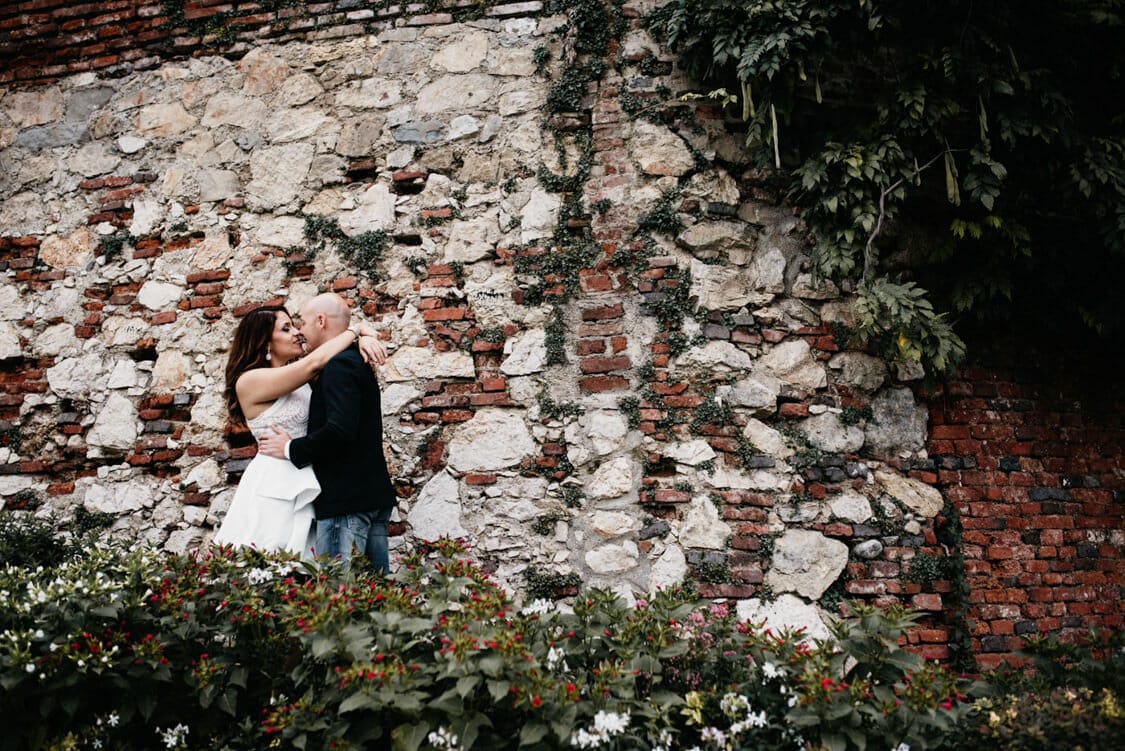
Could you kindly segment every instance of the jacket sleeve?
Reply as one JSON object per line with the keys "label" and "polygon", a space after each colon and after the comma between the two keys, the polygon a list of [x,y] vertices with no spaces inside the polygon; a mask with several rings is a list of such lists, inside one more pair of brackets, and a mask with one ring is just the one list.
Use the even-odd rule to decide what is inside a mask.
{"label": "jacket sleeve", "polygon": [[337,356],[328,363],[322,372],[316,386],[318,391],[323,390],[326,421],[319,429],[303,437],[295,439],[289,444],[289,453],[292,463],[299,467],[342,456],[359,439],[361,423],[362,383],[358,368],[363,366],[350,358]]}

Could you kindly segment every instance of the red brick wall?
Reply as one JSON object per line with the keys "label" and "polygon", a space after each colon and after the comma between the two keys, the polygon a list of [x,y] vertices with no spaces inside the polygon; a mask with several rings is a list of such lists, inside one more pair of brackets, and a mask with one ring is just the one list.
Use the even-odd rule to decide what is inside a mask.
{"label": "red brick wall", "polygon": [[[435,6],[427,4],[394,4],[358,3],[354,0],[301,1],[293,0],[101,0],[92,3],[81,0],[10,0],[0,3],[0,84],[24,84],[43,83],[76,73],[94,71],[112,75],[155,67],[163,57],[183,57],[205,49],[241,56],[262,38],[280,41],[324,39],[368,33],[370,24],[383,24],[398,17],[407,25],[450,23],[454,13],[480,12],[471,0],[448,0]],[[539,2],[497,3],[482,12],[489,17],[524,15],[539,9]],[[448,12],[430,12],[432,6]]]}
{"label": "red brick wall", "polygon": [[1116,372],[1111,363],[1101,362],[1100,377],[1087,377],[1075,371],[1077,363],[1069,363],[1065,372],[1004,368],[967,368],[931,400],[930,450],[942,491],[961,513],[973,650],[984,667],[998,663],[1002,654],[1018,647],[1020,636],[1037,633],[1077,631],[1095,627],[1121,627],[1125,619],[1125,469],[1122,459],[1125,437],[1121,399],[1106,393],[1105,380]]}

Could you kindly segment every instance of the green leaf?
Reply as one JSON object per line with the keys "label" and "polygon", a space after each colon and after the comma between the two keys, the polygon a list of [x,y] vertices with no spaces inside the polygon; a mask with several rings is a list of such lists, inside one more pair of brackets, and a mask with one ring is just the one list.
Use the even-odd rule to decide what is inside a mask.
{"label": "green leaf", "polygon": [[544,738],[548,732],[548,728],[546,724],[538,722],[529,722],[524,724],[520,732],[519,746],[523,747],[536,744]]}
{"label": "green leaf", "polygon": [[428,723],[422,722],[417,724],[405,724],[397,726],[391,734],[394,751],[417,751],[425,740],[432,728]]}
{"label": "green leaf", "polygon": [[499,701],[508,695],[511,685],[508,681],[488,680],[486,684],[488,689],[489,694],[494,701]]}
{"label": "green leaf", "polygon": [[460,678],[457,683],[456,690],[459,696],[466,697],[476,689],[481,684],[481,678],[474,675],[472,676],[465,676]]}
{"label": "green leaf", "polygon": [[338,712],[343,714],[360,709],[378,709],[378,704],[375,698],[365,693],[354,693],[344,699],[339,705]]}
{"label": "green leaf", "polygon": [[228,689],[218,696],[216,704],[220,710],[233,717],[237,717],[237,692],[233,689]]}

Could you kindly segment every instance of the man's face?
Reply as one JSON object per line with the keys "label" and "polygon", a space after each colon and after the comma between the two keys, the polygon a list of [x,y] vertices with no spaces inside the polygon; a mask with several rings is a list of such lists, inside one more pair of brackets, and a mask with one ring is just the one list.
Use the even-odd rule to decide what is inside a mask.
{"label": "man's face", "polygon": [[300,333],[306,341],[308,350],[314,349],[322,343],[323,328],[317,326],[317,318],[315,313],[306,306],[301,309],[298,318],[295,322]]}

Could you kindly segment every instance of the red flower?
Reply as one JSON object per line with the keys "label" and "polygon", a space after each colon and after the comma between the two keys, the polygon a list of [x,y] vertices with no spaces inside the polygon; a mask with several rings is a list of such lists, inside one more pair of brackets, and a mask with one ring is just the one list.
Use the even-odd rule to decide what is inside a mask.
{"label": "red flower", "polygon": [[534,696],[531,701],[533,707],[537,707],[541,706],[542,702],[541,698],[538,696]]}

